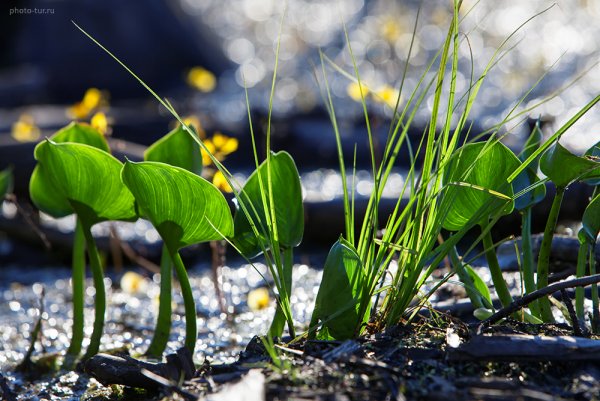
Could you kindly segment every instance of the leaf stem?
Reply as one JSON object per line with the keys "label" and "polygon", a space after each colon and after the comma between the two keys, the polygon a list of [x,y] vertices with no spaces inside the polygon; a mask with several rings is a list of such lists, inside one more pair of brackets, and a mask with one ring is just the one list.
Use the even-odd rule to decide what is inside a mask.
{"label": "leaf stem", "polygon": [[509,305],[510,305],[513,301],[501,271],[496,254],[490,230],[484,230],[483,239],[483,244],[486,257],[496,292],[504,308]]}
{"label": "leaf stem", "polygon": [[150,357],[160,358],[166,347],[169,338],[171,326],[171,321],[172,283],[171,279],[172,273],[172,263],[167,246],[163,244],[160,267],[160,285],[159,308],[154,335],[150,345],[145,354]]}
{"label": "leaf stem", "polygon": [[72,288],[73,310],[73,319],[71,343],[67,351],[67,355],[74,357],[78,356],[81,351],[84,334],[84,330],[85,280],[85,238],[81,223],[77,221],[75,229],[73,246],[72,261]]}
{"label": "leaf stem", "polygon": [[[593,283],[591,287],[592,295],[592,333],[598,333],[600,322],[600,315],[599,302],[598,287],[597,283]],[[590,275],[592,276],[596,274],[595,250],[593,246],[588,246],[588,259]]]}
{"label": "leaf stem", "polygon": [[456,247],[451,247],[449,251],[449,255],[453,266],[458,276],[460,281],[462,282],[473,307],[475,309],[483,308],[484,306],[481,300],[481,296],[477,290],[474,282],[472,278],[466,270],[462,262],[459,257]]}
{"label": "leaf stem", "polygon": [[[589,245],[587,238],[583,241],[580,240],[580,242],[578,254],[576,272],[576,277],[580,278],[584,277],[586,273],[587,257]],[[585,317],[584,304],[585,289],[579,286],[576,290],[576,313],[577,317],[580,321],[584,321]]]}
{"label": "leaf stem", "polygon": [[91,226],[86,224],[79,218],[85,239],[93,281],[95,289],[95,318],[90,343],[83,358],[85,361],[98,353],[103,332],[106,307],[106,294],[104,284],[104,276],[100,258],[94,239],[91,233]]}
{"label": "leaf stem", "polygon": [[[553,237],[563,197],[564,197],[565,187],[557,187],[550,212],[548,217],[538,258],[537,275],[537,288],[541,289],[548,286],[548,282],[550,255]],[[552,322],[554,321],[549,300],[547,297],[539,298],[538,304],[540,311],[540,316],[544,322]]]}
{"label": "leaf stem", "polygon": [[[272,337],[281,337],[286,322],[287,322],[289,333],[293,339],[295,336],[295,329],[293,323],[290,305],[290,296],[292,288],[293,255],[293,247],[283,249],[283,278],[282,283],[284,287],[279,289],[280,293],[280,297],[272,324],[269,330],[269,335]],[[287,309],[287,313],[284,313],[283,308]]]}
{"label": "leaf stem", "polygon": [[[525,293],[528,294],[533,292],[537,289],[534,276],[534,260],[532,242],[531,231],[532,209],[529,207],[522,211],[522,229],[521,233],[522,257],[522,266],[523,278],[525,289]],[[538,303],[535,302],[529,305],[529,307],[532,314],[536,317],[540,318],[540,313]]]}
{"label": "leaf stem", "polygon": [[184,301],[186,325],[186,332],[185,345],[193,355],[195,348],[197,336],[196,308],[191,286],[189,280],[185,267],[177,250],[173,251],[169,249],[170,256],[175,268],[175,271],[181,287],[182,295]]}

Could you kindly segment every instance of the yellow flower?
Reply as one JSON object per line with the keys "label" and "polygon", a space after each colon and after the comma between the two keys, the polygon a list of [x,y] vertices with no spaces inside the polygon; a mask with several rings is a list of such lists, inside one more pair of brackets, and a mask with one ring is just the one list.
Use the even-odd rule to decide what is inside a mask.
{"label": "yellow flower", "polygon": [[86,109],[91,110],[98,108],[101,104],[102,100],[102,93],[99,89],[95,88],[89,88],[85,93],[83,99],[81,103]]}
{"label": "yellow flower", "polygon": [[252,311],[256,311],[264,309],[269,306],[270,300],[269,292],[267,288],[262,287],[253,290],[248,293],[248,297],[247,302],[248,306]]}
{"label": "yellow flower", "polygon": [[103,135],[109,135],[110,131],[109,122],[106,116],[103,112],[96,112],[92,117],[90,121],[90,125]]}
{"label": "yellow flower", "polygon": [[[358,82],[352,82],[348,85],[347,89],[347,93],[349,97],[355,101],[360,102],[362,98],[363,97],[365,97],[366,98],[369,93],[369,89],[368,88],[364,83],[358,84]],[[362,89],[362,96],[361,98],[361,87]]]}
{"label": "yellow flower", "polygon": [[212,141],[218,153],[222,154],[224,156],[228,155],[234,152],[238,149],[239,142],[237,138],[229,137],[217,131],[213,136]]}
{"label": "yellow flower", "polygon": [[108,104],[107,100],[103,94],[99,89],[95,88],[89,88],[85,93],[82,101],[78,102],[72,106],[68,110],[68,114],[73,117],[79,119],[84,119],[88,117],[92,112],[103,106]]}
{"label": "yellow flower", "polygon": [[187,76],[187,83],[192,87],[202,92],[209,92],[213,91],[216,86],[217,82],[216,78],[214,74],[202,67],[193,67],[188,73]]}
{"label": "yellow flower", "polygon": [[147,289],[148,283],[147,279],[141,275],[132,271],[128,271],[121,277],[120,283],[121,289],[125,292],[129,294],[136,294],[144,291]]}
{"label": "yellow flower", "polygon": [[394,109],[396,105],[398,99],[399,93],[396,89],[386,84],[384,87],[375,93],[375,100],[382,103],[387,104],[390,108]]}
{"label": "yellow flower", "polygon": [[35,124],[34,120],[32,116],[28,114],[22,114],[16,122],[12,126],[11,134],[14,139],[20,142],[29,142],[38,140],[40,137],[40,130]]}
{"label": "yellow flower", "polygon": [[[217,160],[222,161],[228,155],[236,151],[239,145],[238,139],[226,136],[219,132],[216,132],[212,138],[203,140],[204,145],[208,150]],[[208,154],[202,149],[202,153],[203,165],[206,166],[212,164],[212,160]]]}
{"label": "yellow flower", "polygon": [[213,185],[214,185],[219,189],[224,192],[229,192],[227,193],[233,192],[233,190],[229,183],[227,181],[223,173],[219,170],[217,170],[214,175],[212,181]]}
{"label": "yellow flower", "polygon": [[[208,153],[203,149],[201,149],[203,166],[208,166],[212,164],[212,160]],[[211,139],[205,139],[207,140],[203,140],[203,142],[206,148],[210,154],[215,154],[215,147]]]}
{"label": "yellow flower", "polygon": [[391,17],[387,17],[381,26],[380,31],[383,38],[388,42],[392,43],[396,41],[400,37],[402,30],[398,22],[398,18],[397,18]]}

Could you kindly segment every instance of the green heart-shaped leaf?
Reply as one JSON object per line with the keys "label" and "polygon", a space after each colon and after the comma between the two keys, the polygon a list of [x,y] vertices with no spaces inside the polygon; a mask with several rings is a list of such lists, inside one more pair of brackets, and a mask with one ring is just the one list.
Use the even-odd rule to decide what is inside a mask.
{"label": "green heart-shaped leaf", "polygon": [[56,132],[50,139],[54,142],[58,143],[71,142],[86,144],[104,151],[110,153],[109,145],[104,136],[98,131],[89,125],[73,122]]}
{"label": "green heart-shaped leaf", "polygon": [[[41,169],[36,165],[30,180],[30,196],[36,205],[44,205],[44,211],[49,214],[55,217],[63,217],[73,213],[73,210],[67,199],[54,190],[50,177],[46,177],[46,173],[47,169]],[[49,138],[56,143],[74,142],[88,145],[110,153],[109,147],[105,137],[99,132],[89,125],[73,122],[58,131]]]}
{"label": "green heart-shaped leaf", "polygon": [[[444,179],[447,189],[442,200],[441,209],[445,214],[443,226],[446,230],[457,231],[462,228],[479,212],[482,207],[487,206],[491,213],[502,207],[502,214],[509,214],[513,208],[513,202],[509,200],[514,196],[512,186],[507,183],[507,177],[520,166],[520,162],[513,152],[500,142],[489,143],[479,142],[466,145],[456,151],[449,162]],[[486,215],[482,217],[478,224],[485,224],[490,216]]]}
{"label": "green heart-shaped leaf", "polygon": [[[275,208],[275,215],[280,245],[284,247],[294,247],[300,244],[303,236],[304,226],[304,217],[301,184],[296,166],[292,158],[287,152],[282,151],[272,154],[270,160],[273,200]],[[237,209],[235,215],[235,234],[232,240],[244,256],[250,258],[256,256],[261,253],[263,247],[268,248],[264,230],[268,230],[261,194],[259,179],[259,170],[264,192],[268,192],[268,173],[266,160],[259,167],[248,179],[240,194],[240,201],[244,203],[260,233],[260,240],[256,236],[251,227],[247,216],[241,208]],[[268,203],[268,193],[264,193]]]}
{"label": "green heart-shaped leaf", "polygon": [[8,167],[0,172],[0,205],[2,200],[8,193],[12,192],[13,184],[13,179],[12,168]]}
{"label": "green heart-shaped leaf", "polygon": [[316,299],[310,326],[314,327],[319,321],[323,323],[318,338],[340,340],[353,338],[361,319],[359,315],[360,301],[364,283],[366,277],[362,263],[353,245],[341,237],[332,247],[327,257],[323,271],[323,275]]}
{"label": "green heart-shaped leaf", "polygon": [[[600,161],[600,142],[598,142],[587,150],[584,155],[587,158],[597,162]],[[595,186],[600,185],[600,177],[596,177],[598,178],[592,179],[584,180],[585,183],[589,185]]]}
{"label": "green heart-shaped leaf", "polygon": [[53,190],[41,197],[36,197],[40,192],[37,188],[32,188],[31,195],[34,202],[39,209],[55,217],[64,216],[70,208],[70,213],[75,212],[90,226],[98,222],[108,220],[134,220],[137,216],[134,205],[134,199],[132,195],[120,180],[120,172],[123,164],[105,151],[84,144],[72,143],[57,143],[47,140],[37,145],[35,149],[35,157],[38,162],[37,177],[31,178],[30,187],[44,181],[44,187]]}
{"label": "green heart-shaped leaf", "polygon": [[541,171],[558,187],[565,187],[577,180],[596,180],[600,179],[600,163],[588,157],[582,157],[572,154],[558,142],[546,151],[542,156],[540,163]]}
{"label": "green heart-shaped leaf", "polygon": [[149,161],[161,162],[183,168],[196,174],[201,176],[202,170],[202,157],[199,145],[194,140],[190,135],[183,127],[179,126],[157,141],[146,150],[144,156],[144,160]]}
{"label": "green heart-shaped leaf", "polygon": [[492,305],[491,296],[488,286],[485,282],[469,264],[465,264],[465,269],[471,278],[474,286],[477,291],[485,300],[489,304],[485,305],[487,307]]}
{"label": "green heart-shaped leaf", "polygon": [[157,162],[142,162],[138,163],[126,162],[122,172],[122,180],[134,195],[141,213],[152,222],[169,248],[173,252],[182,247],[201,242],[220,239],[233,234],[233,222],[229,206],[221,192],[213,185],[204,179],[184,169]]}
{"label": "green heart-shaped leaf", "polygon": [[600,193],[589,203],[584,212],[582,219],[582,231],[586,234],[587,238],[592,244],[596,242],[596,238],[600,232]]}

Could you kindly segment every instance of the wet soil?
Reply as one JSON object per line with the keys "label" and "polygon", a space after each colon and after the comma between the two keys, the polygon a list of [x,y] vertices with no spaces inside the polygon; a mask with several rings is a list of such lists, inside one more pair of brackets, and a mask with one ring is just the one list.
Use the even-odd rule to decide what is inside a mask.
{"label": "wet soil", "polygon": [[[507,320],[476,334],[470,306],[461,287],[449,282],[431,298],[433,308],[425,311],[410,324],[401,325],[384,332],[369,329],[367,335],[348,342],[300,341],[293,343],[280,342],[273,347],[277,358],[273,359],[255,333],[265,333],[274,310],[272,294],[269,307],[259,310],[251,310],[246,299],[252,290],[266,285],[261,275],[267,275],[266,266],[233,263],[222,269],[221,283],[228,313],[220,312],[210,271],[206,264],[191,267],[190,274],[197,304],[199,335],[194,360],[197,370],[185,381],[168,383],[152,390],[142,390],[120,385],[103,385],[82,369],[73,371],[57,370],[61,355],[67,347],[71,321],[70,313],[69,268],[44,269],[4,267],[0,273],[0,394],[10,400],[58,400],[167,400],[172,399],[249,400],[482,400],[591,400],[600,398],[600,347],[590,350],[588,339],[574,337],[572,328],[565,324],[533,326]],[[129,288],[121,273],[109,272],[106,279],[110,304],[102,350],[139,357],[151,341],[159,283],[156,276],[140,271],[141,279],[136,288]],[[292,304],[298,327],[304,327],[309,319],[322,272],[305,264],[295,264]],[[499,361],[496,339],[523,335],[533,349],[540,338],[572,343],[568,350],[551,345],[538,355],[534,351],[527,359],[515,354]],[[175,288],[173,329],[167,352],[174,353],[183,342],[184,331],[182,302]],[[33,364],[28,373],[15,372],[15,366],[23,359],[31,341],[31,333],[40,313],[40,304],[44,304],[42,334],[35,342]],[[473,343],[477,338],[482,350],[496,351],[472,357],[460,356],[461,347]],[[520,294],[519,272],[504,272],[514,296]],[[87,327],[91,328],[93,292],[87,292]],[[443,268],[432,276],[433,283],[446,273]],[[486,268],[476,268],[484,279],[490,279]],[[9,284],[17,275],[21,282]]]}

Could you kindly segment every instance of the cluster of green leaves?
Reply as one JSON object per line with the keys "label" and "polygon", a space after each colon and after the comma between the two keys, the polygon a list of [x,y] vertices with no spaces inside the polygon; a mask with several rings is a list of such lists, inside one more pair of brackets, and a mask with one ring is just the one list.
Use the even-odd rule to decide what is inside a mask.
{"label": "cluster of green leaves", "polygon": [[153,357],[162,354],[168,338],[170,325],[170,268],[174,266],[180,282],[186,310],[186,345],[193,351],[196,339],[196,310],[187,274],[178,252],[180,248],[193,244],[222,238],[233,234],[233,221],[229,207],[222,193],[212,184],[186,168],[198,172],[199,147],[187,146],[189,153],[182,152],[178,145],[189,140],[189,135],[179,127],[147,150],[146,160],[164,160],[184,167],[180,167],[156,161],[130,162],[122,163],[110,155],[108,145],[104,137],[90,126],[72,123],[36,147],[35,156],[38,163],[30,180],[30,196],[40,210],[54,217],[63,217],[70,214],[77,216],[73,258],[73,286],[74,320],[71,344],[68,353],[72,358],[80,354],[84,331],[83,327],[85,256],[87,250],[95,288],[95,317],[93,333],[84,360],[96,354],[100,346],[105,316],[106,298],[101,261],[91,231],[92,225],[104,221],[115,220],[132,221],[140,217],[150,220],[163,238],[165,255],[162,265],[161,303],[156,335],[149,352]]}
{"label": "cluster of green leaves", "polygon": [[[336,136],[344,194],[345,233],[332,247],[327,258],[308,333],[312,337],[342,339],[360,335],[371,318],[378,327],[393,326],[405,318],[410,319],[431,293],[420,296],[422,287],[443,259],[448,257],[475,307],[485,316],[493,310],[491,295],[485,283],[457,253],[456,244],[472,229],[478,227],[481,233],[475,244],[482,241],[498,298],[504,306],[513,301],[497,261],[490,231],[499,218],[517,208],[523,216],[523,264],[526,293],[546,285],[549,248],[564,189],[575,180],[595,180],[597,162],[591,158],[572,155],[557,142],[561,136],[600,100],[600,96],[592,100],[545,142],[541,144],[541,131],[536,127],[520,158],[500,142],[497,134],[500,127],[530,111],[516,112],[531,90],[522,97],[507,116],[488,132],[490,139],[484,142],[463,143],[462,135],[469,132],[468,120],[486,76],[508,50],[507,45],[521,27],[510,35],[492,56],[479,77],[472,76],[467,91],[461,95],[456,93],[460,48],[465,39],[459,35],[461,1],[453,1],[453,19],[442,47],[423,72],[417,85],[400,108],[412,44],[400,85],[392,123],[381,155],[377,155],[368,110],[358,69],[348,40],[349,52],[354,64],[354,74],[346,73],[323,55],[321,60],[323,93]],[[198,177],[198,161],[182,160],[162,150],[178,141],[195,150],[197,145],[206,150],[191,128],[185,125],[169,102],[161,98],[104,47],[82,30],[91,39],[133,75],[181,124],[181,137],[167,137],[147,152],[146,159],[180,165],[175,167],[155,162],[126,163],[122,170],[122,181],[135,197],[138,213],[151,220],[165,241],[164,275],[169,274],[173,263],[181,282],[185,273],[177,249],[195,242],[224,237],[248,260],[262,254],[272,274],[278,294],[277,312],[269,333],[271,337],[281,335],[286,323],[290,334],[295,336],[290,300],[292,281],[293,250],[301,241],[303,234],[303,215],[299,177],[294,162],[286,152],[270,152],[271,112],[277,72],[278,46],[273,77],[266,137],[267,158],[260,164],[249,115],[256,170],[241,189],[226,168],[212,156],[213,162],[233,188],[237,201],[237,209],[232,223],[216,198],[216,192]],[[360,89],[369,145],[374,186],[363,220],[358,223],[354,205],[354,194],[347,182],[345,158],[327,74],[326,63],[356,80]],[[538,162],[542,171],[558,187],[538,260],[536,281],[531,246],[531,208],[545,196],[545,181],[537,178]],[[381,228],[379,209],[384,189],[402,147],[408,147],[410,154],[424,154],[423,162],[418,165],[414,157],[399,198],[392,213]],[[599,229],[597,216],[600,202],[595,196],[584,217],[584,228],[580,234],[583,255],[578,274],[584,274],[592,244]],[[432,116],[416,151],[411,148],[407,137],[415,116],[433,90]],[[530,321],[551,320],[549,305],[543,299],[530,307],[531,313],[520,317]],[[182,287],[186,304],[186,322],[193,320],[191,291]],[[188,346],[192,346],[195,327],[188,326]],[[157,328],[156,343],[164,343],[166,334]],[[578,314],[582,312],[582,294],[578,292]],[[161,303],[161,314],[168,315],[168,308]],[[193,195],[184,191],[184,187],[194,188]],[[407,204],[402,203],[403,194],[409,194]],[[384,286],[384,278],[389,275],[392,281]],[[155,190],[156,183],[161,183],[161,194]],[[172,181],[179,184],[163,191]],[[200,226],[191,224],[191,220],[203,222]],[[167,284],[160,291],[171,291]],[[413,33],[414,42],[418,16]]]}
{"label": "cluster of green leaves", "polygon": [[[547,247],[541,247],[536,283],[531,242],[531,208],[545,197],[545,181],[537,177],[538,164],[541,158],[541,170],[561,189],[578,178],[590,179],[594,175],[591,158],[579,158],[573,166],[557,153],[565,150],[557,141],[577,120],[599,101],[600,97],[593,99],[542,145],[539,125],[532,133],[520,158],[500,142],[497,133],[500,127],[522,115],[514,112],[530,92],[525,94],[507,116],[487,133],[492,133],[488,141],[459,144],[461,134],[471,131],[466,123],[481,86],[487,75],[504,53],[502,49],[516,32],[512,33],[493,55],[481,75],[472,81],[465,94],[459,96],[455,91],[459,53],[459,1],[454,1],[454,16],[443,46],[424,72],[416,88],[409,96],[404,108],[399,107],[405,78],[400,82],[398,99],[381,161],[377,164],[367,104],[363,93],[362,102],[371,154],[374,186],[359,235],[355,233],[354,195],[343,181],[346,224],[345,236],[334,245],[327,260],[311,323],[310,335],[322,338],[344,339],[360,334],[374,311],[373,321],[377,327],[391,326],[414,315],[409,313],[422,286],[442,260],[447,257],[451,260],[456,274],[464,285],[479,317],[483,318],[493,312],[492,299],[486,284],[458,254],[455,246],[473,227],[479,227],[482,233],[467,252],[471,251],[478,242],[482,242],[496,292],[504,307],[513,301],[497,260],[491,230],[499,218],[517,209],[523,215],[524,278],[527,293],[547,285]],[[414,158],[401,194],[409,193],[407,205],[402,209],[400,199],[384,227],[380,227],[378,211],[382,191],[402,146],[408,146],[406,138],[415,114],[432,89],[434,101],[429,125],[416,152],[424,154],[423,163],[418,166]],[[324,96],[336,134],[342,179],[346,176],[346,166],[326,71],[323,65]],[[549,310],[537,304],[531,305],[531,313],[514,316],[531,322],[550,321]],[[348,74],[324,57],[338,71],[356,80],[362,93],[362,82],[355,62],[354,74]],[[557,216],[551,213],[544,243],[550,243]],[[426,81],[427,72],[437,63],[438,69],[432,80]],[[574,176],[553,178],[551,169]],[[391,262],[395,258],[398,269],[390,270]],[[383,302],[378,304],[380,292],[386,292]],[[385,276],[393,278],[388,286],[384,286]],[[414,305],[419,306],[426,300],[430,292]],[[594,217],[591,209],[587,213],[592,221]]]}

